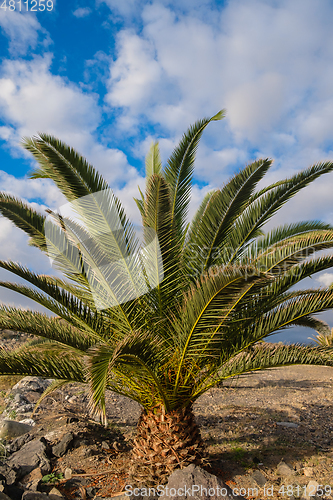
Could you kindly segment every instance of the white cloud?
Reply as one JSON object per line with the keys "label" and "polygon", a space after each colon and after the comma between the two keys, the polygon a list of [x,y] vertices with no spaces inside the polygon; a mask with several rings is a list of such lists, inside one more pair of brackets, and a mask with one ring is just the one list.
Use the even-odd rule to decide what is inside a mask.
{"label": "white cloud", "polygon": [[318,282],[319,282],[321,286],[328,287],[333,284],[333,273],[331,272],[323,272],[321,275],[316,278]]}
{"label": "white cloud", "polygon": [[17,10],[13,11],[1,9],[0,16],[0,26],[9,40],[9,51],[11,55],[16,57],[27,54],[30,49],[35,50],[40,40],[42,46],[47,47],[51,42],[48,32],[44,29],[32,13],[24,13]]}
{"label": "white cloud", "polygon": [[100,114],[94,96],[84,94],[78,87],[67,82],[63,78],[51,74],[49,69],[51,64],[51,55],[47,54],[43,57],[37,57],[31,61],[5,61],[2,66],[0,85],[0,109],[4,118],[11,124],[15,126],[20,135],[32,135],[39,131],[48,132],[60,136],[75,137],[83,130],[91,131],[95,129],[100,119]]}
{"label": "white cloud", "polygon": [[150,43],[129,31],[121,32],[118,41],[118,45],[121,55],[112,65],[111,70],[111,77],[110,81],[111,89],[107,97],[107,101],[113,106],[126,107],[131,107],[131,110],[149,104],[154,86],[159,80],[161,71],[159,65],[154,59],[154,50]]}
{"label": "white cloud", "polygon": [[[115,106],[125,107],[122,114],[128,118],[121,123],[132,127],[139,115],[143,115],[152,123],[158,123],[170,131],[179,130],[199,116],[204,116],[226,106],[228,113],[227,120],[231,133],[236,135],[237,141],[248,140],[259,142],[272,133],[292,134],[296,127],[298,137],[306,136],[308,128],[314,129],[318,121],[322,123],[316,135],[316,141],[323,141],[322,129],[326,130],[325,136],[329,137],[332,126],[332,107],[329,103],[332,97],[330,71],[333,41],[329,20],[332,14],[330,3],[324,0],[318,10],[311,0],[278,1],[273,5],[262,0],[240,0],[228,3],[223,9],[213,11],[217,20],[215,24],[197,19],[194,7],[188,15],[177,15],[170,9],[158,3],[142,7],[143,29],[140,36],[126,29],[118,34],[117,59],[111,65],[108,102]],[[304,123],[303,114],[310,112],[310,123],[297,128],[297,119]]]}
{"label": "white cloud", "polygon": [[80,7],[82,8],[77,8],[74,12],[73,10],[73,15],[78,18],[82,18],[86,17],[90,15],[92,11],[91,10],[89,7]]}
{"label": "white cloud", "polygon": [[[328,0],[324,0],[319,10],[311,0],[279,0],[273,3],[265,0],[237,0],[218,10],[207,6],[208,11],[215,14],[215,23],[211,22],[209,15],[200,20],[193,7],[186,15],[170,7],[170,1],[141,5],[143,28],[139,35],[125,29],[119,33],[116,59],[112,62],[107,101],[120,109],[119,124],[131,135],[142,122],[157,125],[167,137],[160,141],[165,160],[189,124],[201,117],[213,114],[221,107],[227,108],[227,118],[219,124],[210,124],[199,149],[195,171],[198,178],[218,187],[234,170],[259,157],[271,157],[276,161],[262,184],[290,176],[320,160],[333,157],[333,151],[329,144],[333,135],[333,98],[331,61],[333,53],[333,34],[331,30],[332,6]],[[289,202],[273,220],[271,225],[297,220],[321,218],[332,222],[333,212],[330,175],[312,184]],[[143,158],[143,148],[137,148]],[[145,153],[149,145],[145,140]]]}
{"label": "white cloud", "polygon": [[50,72],[51,55],[47,54],[43,57],[37,57],[31,61],[5,61],[2,66],[0,82],[0,112],[8,124],[0,129],[1,136],[8,142],[16,153],[21,137],[34,135],[39,132],[47,133],[55,136],[76,149],[90,161],[106,178],[110,182],[123,182],[127,179],[129,167],[125,154],[120,150],[108,148],[96,140],[95,133],[101,119],[101,111],[98,106],[95,94],[84,93],[79,87]]}
{"label": "white cloud", "polygon": [[104,3],[110,8],[111,12],[115,12],[123,16],[133,16],[139,12],[140,0],[124,0],[120,1],[116,0],[97,0],[97,5]]}
{"label": "white cloud", "polygon": [[[21,198],[26,202],[30,199],[42,199],[48,208],[54,209],[61,204],[65,202],[65,198],[51,180],[47,179],[37,179],[19,178],[0,170],[0,188],[2,192]],[[45,208],[36,205],[33,207],[41,211]]]}

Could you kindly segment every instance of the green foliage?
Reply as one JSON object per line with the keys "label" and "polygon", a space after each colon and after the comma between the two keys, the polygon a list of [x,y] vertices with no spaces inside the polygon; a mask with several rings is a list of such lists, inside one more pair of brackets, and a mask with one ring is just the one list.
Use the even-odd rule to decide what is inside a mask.
{"label": "green foliage", "polygon": [[55,473],[53,472],[49,474],[43,476],[41,480],[44,483],[49,483],[53,484],[58,482],[63,479],[64,479],[64,475],[61,473]]}
{"label": "green foliage", "polygon": [[17,412],[15,410],[11,410],[8,414],[8,418],[10,419],[14,419],[13,420],[17,417]]}
{"label": "green foliage", "polygon": [[[30,206],[5,193],[0,193],[0,212],[29,235],[30,243],[53,257],[66,279],[39,275],[14,262],[0,262],[1,267],[25,280],[25,285],[2,281],[0,285],[30,298],[55,314],[56,318],[40,313],[7,306],[0,306],[0,327],[31,333],[39,338],[14,351],[0,350],[0,374],[36,375],[57,379],[46,394],[56,387],[74,381],[89,384],[91,411],[105,413],[105,390],[109,389],[136,400],[148,410],[162,406],[168,411],[191,405],[201,394],[225,379],[245,372],[292,364],[333,364],[328,346],[275,345],[259,342],[277,332],[295,325],[310,326],[318,330],[319,321],[312,315],[333,307],[333,288],[295,291],[295,285],[312,274],[333,267],[333,256],[316,257],[316,252],[333,248],[333,227],[318,221],[306,221],[294,224],[286,224],[265,234],[265,225],[283,205],[309,183],[333,170],[333,162],[321,162],[291,177],[258,190],[258,185],[272,165],[269,159],[257,160],[235,174],[226,185],[207,194],[189,225],[187,218],[192,186],[196,151],[203,131],[210,122],[224,118],[222,111],[212,118],[199,121],[188,129],[163,169],[157,142],[152,144],[146,160],[146,188],[135,201],[142,217],[143,247],[120,202],[101,175],[76,152],[55,138],[44,134],[23,142],[39,163],[31,178],[50,178],[73,205],[83,224],[48,211],[51,224]],[[103,262],[112,262],[114,277],[108,281],[101,270]],[[144,293],[132,295],[141,279]],[[103,307],[99,307],[96,297],[102,300]]]}

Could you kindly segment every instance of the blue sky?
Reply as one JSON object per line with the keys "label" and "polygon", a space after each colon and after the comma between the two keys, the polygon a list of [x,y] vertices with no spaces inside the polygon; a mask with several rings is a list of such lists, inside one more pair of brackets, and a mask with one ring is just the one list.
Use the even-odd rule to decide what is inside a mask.
{"label": "blue sky", "polygon": [[[121,199],[133,221],[139,223],[139,215],[132,199],[144,185],[144,158],[152,140],[159,140],[163,160],[167,158],[187,127],[197,119],[214,114],[225,107],[228,115],[223,121],[212,123],[205,133],[198,152],[193,197],[190,212],[192,216],[207,191],[222,184],[238,168],[259,157],[274,158],[274,166],[266,178],[266,183],[288,176],[320,160],[333,158],[333,3],[327,0],[232,0],[223,2],[206,0],[164,0],[147,2],[138,0],[54,1],[49,11],[33,12],[22,3],[14,2],[15,10],[9,10],[9,0],[0,9],[0,189],[30,201],[40,210],[59,207],[65,200],[48,180],[29,180],[26,175],[33,166],[32,158],[19,146],[21,138],[43,132],[52,134],[76,148],[101,172]],[[298,195],[272,220],[271,225],[308,219],[320,219],[333,224],[333,173],[318,180]],[[0,258],[16,260],[41,273],[52,272],[47,257],[28,245],[26,236],[5,219],[0,218]],[[25,307],[35,307],[33,303],[4,289],[0,289],[0,302]],[[309,286],[327,286],[333,281],[333,272],[326,272],[312,278]],[[304,342],[312,331],[296,329],[280,338]],[[1,271],[0,280],[10,279],[9,273]],[[333,324],[333,314],[327,312],[324,318]]]}

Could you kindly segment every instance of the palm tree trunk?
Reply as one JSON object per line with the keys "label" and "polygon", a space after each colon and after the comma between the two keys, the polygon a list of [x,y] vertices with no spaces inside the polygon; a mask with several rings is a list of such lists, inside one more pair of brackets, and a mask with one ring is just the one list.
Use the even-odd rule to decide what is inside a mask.
{"label": "palm tree trunk", "polygon": [[137,426],[137,434],[132,452],[133,456],[133,465],[131,471],[131,480],[149,486],[156,486],[163,483],[173,470],[177,468],[182,468],[192,463],[201,464],[204,458],[203,445],[199,429],[195,421],[191,406],[184,408],[176,409],[166,413],[164,407],[157,408],[149,411],[143,410]]}

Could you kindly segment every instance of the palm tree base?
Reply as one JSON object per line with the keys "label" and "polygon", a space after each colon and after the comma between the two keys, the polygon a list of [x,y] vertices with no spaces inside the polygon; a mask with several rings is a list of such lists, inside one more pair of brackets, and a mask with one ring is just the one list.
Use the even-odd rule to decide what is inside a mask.
{"label": "palm tree base", "polygon": [[130,471],[130,478],[133,484],[140,484],[146,486],[155,486],[166,483],[169,475],[177,468],[183,468],[192,463],[200,465],[205,461],[203,445],[198,426],[195,421],[191,407],[182,408],[165,413],[164,406],[150,411],[143,410],[138,423],[136,436],[132,453],[133,461]]}

